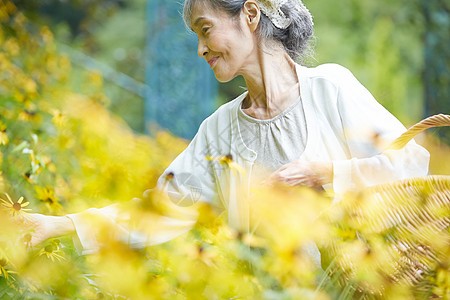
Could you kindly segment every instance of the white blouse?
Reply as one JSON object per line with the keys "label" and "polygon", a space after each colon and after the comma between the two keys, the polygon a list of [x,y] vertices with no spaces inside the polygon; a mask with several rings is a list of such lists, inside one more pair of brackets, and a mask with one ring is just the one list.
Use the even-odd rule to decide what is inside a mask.
{"label": "white blouse", "polygon": [[255,162],[255,171],[259,173],[270,173],[275,171],[284,165],[299,158],[304,151],[307,139],[307,133],[306,124],[301,97],[299,97],[292,105],[276,116],[270,119],[263,120],[254,118],[244,113],[240,106],[238,113],[238,119],[241,135],[246,146],[256,152],[257,156]]}
{"label": "white blouse", "polygon": [[[333,182],[323,188],[333,189],[336,194],[340,194],[350,189],[360,188],[406,178],[428,175],[429,153],[413,141],[409,142],[403,149],[384,151],[386,145],[402,134],[406,129],[399,121],[382,106],[371,95],[346,68],[335,64],[326,64],[313,68],[307,68],[296,64],[302,107],[304,111],[306,139],[296,154],[288,154],[294,157],[301,152],[299,159],[309,161],[331,161],[333,165]],[[202,123],[196,135],[189,145],[171,164],[165,173],[173,172],[176,178],[182,175],[191,178],[187,187],[182,184],[175,190],[181,192],[179,197],[191,197],[197,195],[194,201],[205,201],[223,210],[230,226],[245,232],[253,232],[249,219],[251,204],[247,199],[249,183],[254,173],[255,162],[260,154],[264,157],[265,153],[258,153],[247,146],[244,140],[245,134],[240,128],[239,111],[247,92],[237,98],[223,105]],[[191,215],[178,219],[162,217],[154,222],[155,232],[150,235],[129,229],[130,216],[122,212],[117,204],[98,209],[93,208],[81,213],[68,215],[74,222],[80,247],[83,253],[95,252],[99,246],[99,235],[103,234],[93,225],[94,220],[100,220],[110,226],[116,237],[136,247],[158,244],[168,241],[188,231],[196,222],[196,217]],[[233,160],[245,170],[246,176],[233,172],[216,161],[205,160],[205,156],[223,156],[232,154]],[[173,194],[168,188],[162,175],[157,187]],[[294,145],[289,139],[283,138],[290,145]],[[299,125],[300,135],[303,125]],[[194,189],[197,193],[188,193]]]}

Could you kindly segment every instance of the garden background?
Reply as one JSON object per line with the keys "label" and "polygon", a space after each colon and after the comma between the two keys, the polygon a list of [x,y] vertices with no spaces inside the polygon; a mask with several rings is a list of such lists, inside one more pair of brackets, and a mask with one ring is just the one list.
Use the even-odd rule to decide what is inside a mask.
{"label": "garden background", "polygon": [[[227,84],[216,84],[212,73],[196,56],[195,40],[181,25],[181,5],[176,1],[113,0],[93,1],[2,1],[0,9],[0,129],[1,199],[22,205],[28,201],[33,212],[60,215],[140,197],[145,189],[151,188],[169,163],[183,149],[203,118],[221,104],[232,99],[242,92],[243,80],[238,78]],[[101,298],[160,299],[230,299],[234,297],[277,299],[342,299],[372,297],[427,298],[431,295],[447,297],[449,284],[448,257],[433,264],[421,287],[413,286],[407,281],[387,279],[380,266],[395,272],[397,256],[390,251],[388,242],[366,228],[352,223],[344,205],[340,214],[317,220],[316,230],[307,230],[315,216],[320,216],[330,202],[327,196],[304,190],[271,190],[258,197],[268,202],[283,198],[289,208],[269,217],[270,224],[289,224],[295,231],[273,236],[269,233],[257,242],[230,230],[209,206],[201,206],[202,216],[195,229],[186,236],[161,246],[133,250],[111,239],[102,253],[90,256],[78,256],[70,237],[53,240],[31,249],[24,246],[21,227],[9,220],[8,213],[24,219],[23,209],[2,211],[0,217],[0,298],[85,299]],[[351,0],[331,1],[304,1],[314,17],[316,37],[315,57],[308,60],[309,66],[333,61],[349,68],[383,105],[408,126],[431,114],[450,112],[450,87],[449,6],[446,1],[395,0],[387,1]],[[323,268],[328,271],[337,265],[339,271],[324,277],[297,249],[298,245],[314,240],[325,250],[332,246],[319,243],[337,237],[342,242],[335,256],[348,252],[354,254],[354,265],[349,267],[343,254],[342,261],[324,257]],[[431,174],[450,174],[448,129],[432,131],[418,139],[432,153]],[[448,254],[448,234],[425,234],[432,248]],[[144,212],[157,210],[163,200],[151,196],[144,200]],[[357,238],[365,234],[373,247],[368,256],[366,246]],[[300,215],[289,218],[289,209],[296,212],[299,198],[303,199]],[[165,79],[179,76],[187,76],[185,81],[171,82]],[[163,64],[175,56],[180,67]],[[154,216],[150,213],[141,218],[151,220]],[[172,39],[182,44],[165,44]],[[260,213],[264,215],[266,207],[260,207]],[[448,215],[448,208],[439,214]]]}

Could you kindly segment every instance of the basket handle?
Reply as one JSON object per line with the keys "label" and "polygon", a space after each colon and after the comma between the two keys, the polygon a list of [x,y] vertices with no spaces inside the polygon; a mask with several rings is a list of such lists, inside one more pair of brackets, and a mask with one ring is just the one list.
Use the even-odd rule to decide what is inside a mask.
{"label": "basket handle", "polygon": [[412,139],[418,134],[429,128],[437,127],[450,126],[450,115],[438,114],[439,115],[434,115],[423,120],[416,124],[411,127],[399,137],[392,142],[386,150],[398,150],[402,148]]}

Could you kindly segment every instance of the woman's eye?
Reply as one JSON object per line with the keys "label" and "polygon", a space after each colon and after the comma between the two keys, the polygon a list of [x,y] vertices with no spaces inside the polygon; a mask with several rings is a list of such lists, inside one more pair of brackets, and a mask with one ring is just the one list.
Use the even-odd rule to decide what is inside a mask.
{"label": "woman's eye", "polygon": [[203,29],[202,27],[202,32],[205,33],[210,29],[208,27],[204,27]]}

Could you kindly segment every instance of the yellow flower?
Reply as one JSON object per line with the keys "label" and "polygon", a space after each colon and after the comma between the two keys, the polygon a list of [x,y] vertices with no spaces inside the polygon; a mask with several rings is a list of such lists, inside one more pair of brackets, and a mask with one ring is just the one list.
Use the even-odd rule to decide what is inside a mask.
{"label": "yellow flower", "polygon": [[7,145],[9,141],[9,139],[6,132],[6,125],[0,122],[0,144]]}
{"label": "yellow flower", "polygon": [[36,116],[36,112],[31,110],[24,110],[18,114],[20,115],[18,116],[19,120],[25,121],[29,121],[33,120]]}
{"label": "yellow flower", "polygon": [[35,81],[30,78],[28,78],[24,80],[23,84],[23,88],[27,94],[35,94],[37,91],[38,86],[37,85]]}
{"label": "yellow flower", "polygon": [[11,197],[6,193],[5,192],[6,198],[7,196],[8,201],[4,200],[5,199],[0,198],[1,201],[3,206],[11,211],[13,217],[18,217],[29,218],[27,211],[28,211],[32,210],[30,209],[23,208],[29,205],[29,202],[22,203],[24,199],[24,197],[20,197],[18,201],[16,202],[12,201]]}
{"label": "yellow flower", "polygon": [[47,26],[43,26],[41,29],[40,33],[45,43],[49,43],[53,41],[53,35],[49,28]]}
{"label": "yellow flower", "polygon": [[43,188],[39,187],[35,187],[36,193],[36,197],[41,201],[45,203],[50,210],[54,209],[58,210],[62,207],[59,203],[59,199],[54,195],[54,190],[51,189],[47,187]]}
{"label": "yellow flower", "polygon": [[63,252],[60,249],[60,241],[58,240],[56,240],[49,244],[40,250],[39,255],[39,256],[43,256],[44,255],[49,259],[51,259],[54,263],[55,259],[59,261],[64,260],[64,257],[59,254]]}
{"label": "yellow flower", "polygon": [[172,172],[168,172],[168,173],[164,175],[165,180],[168,181],[172,181],[170,180],[174,179],[174,173]]}
{"label": "yellow flower", "polygon": [[31,171],[29,171],[27,172],[22,174],[23,176],[26,180],[28,182],[32,184],[36,183],[35,178],[34,174],[31,174]]}
{"label": "yellow flower", "polygon": [[221,165],[225,165],[229,167],[230,169],[231,170],[236,173],[239,174],[245,175],[245,171],[240,165],[233,161],[233,158],[231,154],[229,154],[225,156],[214,157],[210,156],[206,156],[205,158],[210,161],[218,161]]}
{"label": "yellow flower", "polygon": [[67,117],[63,115],[63,114],[60,110],[54,109],[51,111],[52,117],[52,123],[59,128],[61,128],[67,121]]}
{"label": "yellow flower", "polygon": [[6,267],[8,264],[8,260],[6,258],[2,257],[1,259],[0,257],[0,276],[4,276],[7,279],[9,279],[9,274],[10,274],[17,273],[7,269]]}
{"label": "yellow flower", "polygon": [[218,256],[218,252],[213,250],[215,249],[211,246],[207,247],[199,243],[195,244],[189,243],[184,246],[185,250],[185,252],[190,261],[197,261],[201,262],[210,267],[217,267],[216,263]]}
{"label": "yellow flower", "polygon": [[18,55],[20,51],[20,48],[15,38],[10,38],[5,42],[4,47],[4,49],[12,56],[14,57]]}

